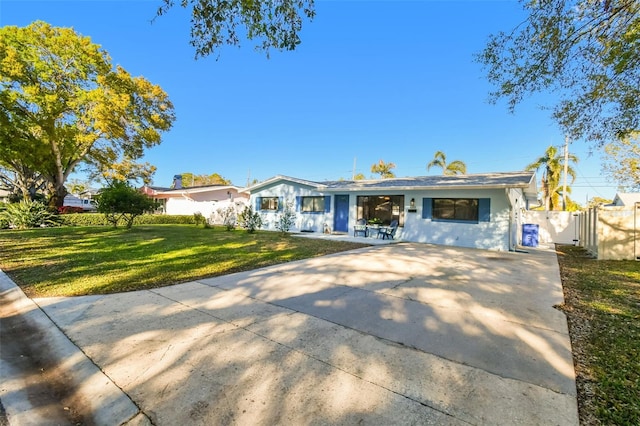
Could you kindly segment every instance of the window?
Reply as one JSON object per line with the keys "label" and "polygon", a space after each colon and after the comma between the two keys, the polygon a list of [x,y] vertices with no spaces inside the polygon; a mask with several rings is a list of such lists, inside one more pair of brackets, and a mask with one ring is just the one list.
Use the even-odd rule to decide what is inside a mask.
{"label": "window", "polygon": [[325,196],[314,196],[312,197],[302,197],[301,202],[301,212],[325,212]]}
{"label": "window", "polygon": [[368,221],[378,221],[383,225],[389,225],[393,220],[397,220],[400,226],[404,226],[404,195],[373,195],[371,196],[357,196],[357,203],[358,208],[357,213],[357,219],[364,219]]}
{"label": "window", "polygon": [[438,220],[465,221],[478,222],[479,203],[477,199],[470,199],[434,198],[432,201],[432,215],[433,219]]}
{"label": "window", "polygon": [[278,197],[262,197],[260,201],[260,210],[278,210]]}

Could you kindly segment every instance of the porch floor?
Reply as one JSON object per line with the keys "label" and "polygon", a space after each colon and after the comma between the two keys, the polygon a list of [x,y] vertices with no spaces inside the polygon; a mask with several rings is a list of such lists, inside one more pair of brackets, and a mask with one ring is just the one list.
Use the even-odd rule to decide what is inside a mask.
{"label": "porch floor", "polygon": [[312,232],[306,232],[302,233],[296,233],[291,235],[298,237],[344,241],[373,245],[382,245],[396,243],[400,240],[385,239],[372,237],[355,237],[348,233],[336,233],[328,234]]}

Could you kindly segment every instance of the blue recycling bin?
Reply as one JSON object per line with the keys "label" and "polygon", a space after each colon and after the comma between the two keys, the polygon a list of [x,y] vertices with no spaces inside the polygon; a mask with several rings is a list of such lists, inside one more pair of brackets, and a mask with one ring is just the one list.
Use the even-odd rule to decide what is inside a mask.
{"label": "blue recycling bin", "polygon": [[522,224],[522,245],[529,247],[538,247],[539,228],[539,224]]}

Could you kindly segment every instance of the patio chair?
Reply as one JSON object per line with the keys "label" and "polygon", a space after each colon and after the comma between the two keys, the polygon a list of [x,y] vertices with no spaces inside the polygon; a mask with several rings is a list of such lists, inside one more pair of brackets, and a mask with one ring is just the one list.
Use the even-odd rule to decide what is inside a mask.
{"label": "patio chair", "polygon": [[384,227],[379,229],[378,235],[378,239],[381,235],[383,239],[394,239],[394,237],[398,227],[398,222],[397,220],[393,220],[388,227]]}
{"label": "patio chair", "polygon": [[359,219],[354,226],[354,237],[358,236],[359,233],[365,237],[368,237],[368,230],[365,219]]}

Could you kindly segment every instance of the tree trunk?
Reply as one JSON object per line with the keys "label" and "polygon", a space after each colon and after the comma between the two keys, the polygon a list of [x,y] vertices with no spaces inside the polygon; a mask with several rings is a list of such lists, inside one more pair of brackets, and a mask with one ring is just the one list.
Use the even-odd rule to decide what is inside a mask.
{"label": "tree trunk", "polygon": [[68,193],[64,185],[60,185],[56,184],[57,185],[50,185],[50,198],[48,203],[49,207],[53,208],[57,210],[63,206],[64,200],[65,197]]}

